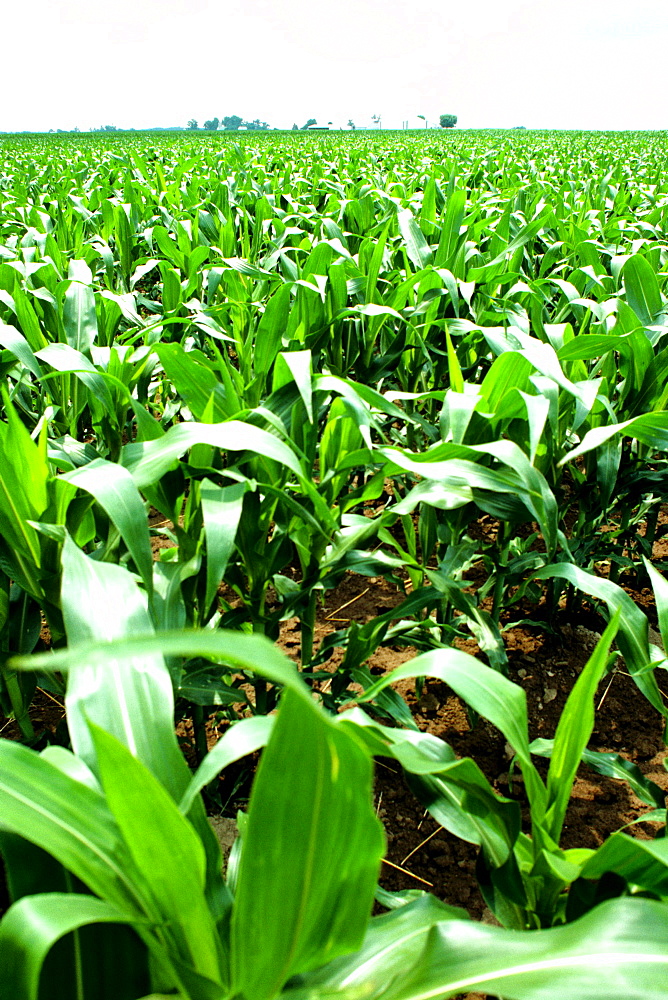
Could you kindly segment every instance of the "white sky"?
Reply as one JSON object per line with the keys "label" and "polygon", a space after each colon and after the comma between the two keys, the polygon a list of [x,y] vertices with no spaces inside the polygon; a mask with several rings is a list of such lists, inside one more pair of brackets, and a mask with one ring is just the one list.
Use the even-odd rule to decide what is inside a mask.
{"label": "white sky", "polygon": [[371,114],[381,114],[383,127],[420,126],[419,113],[435,124],[440,113],[455,113],[461,128],[524,126],[531,128],[668,129],[668,88],[665,67],[668,48],[668,0],[468,0],[282,0],[93,0],[0,0],[1,66],[0,130],[42,130],[115,124],[119,127],[167,126],[235,114],[285,128],[313,117],[321,124],[345,125],[350,117],[359,126],[371,126]]}

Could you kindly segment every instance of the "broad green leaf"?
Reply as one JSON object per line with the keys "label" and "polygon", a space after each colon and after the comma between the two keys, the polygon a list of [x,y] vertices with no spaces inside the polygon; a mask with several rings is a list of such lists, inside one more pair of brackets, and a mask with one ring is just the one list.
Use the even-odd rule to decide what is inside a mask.
{"label": "broad green leaf", "polygon": [[[12,905],[0,923],[0,953],[2,957],[2,976],[0,980],[0,1000],[37,1000],[40,995],[40,977],[43,965],[52,947],[64,936],[89,924],[109,924],[132,923],[132,917],[104,901],[89,895],[49,893],[24,897]],[[116,995],[122,995],[120,984],[116,983]],[[141,969],[136,979],[141,982]]]}
{"label": "broad green leaf", "polygon": [[598,447],[617,434],[624,433],[655,449],[668,450],[668,411],[661,411],[642,415],[620,423],[597,427],[587,432],[580,444],[561,459],[558,465],[562,465]]}
{"label": "broad green leaf", "polygon": [[186,352],[180,344],[172,343],[157,343],[153,348],[159,359],[165,372],[196,419],[201,421],[208,407],[212,407],[212,422],[216,423],[233,415],[237,410],[235,403],[227,400],[224,389],[213,370],[210,361],[199,351],[195,350]]}
{"label": "broad green leaf", "polygon": [[101,793],[73,779],[35,752],[15,742],[2,739],[0,743],[0,805],[3,826],[45,850],[79,878],[93,891],[125,912],[139,914],[142,907],[140,888],[133,881],[133,867],[120,836],[117,826]]}
{"label": "broad green leaf", "polygon": [[0,321],[0,345],[13,353],[18,360],[34,375],[38,378],[43,377],[43,372],[32,350],[25,337],[14,327]]}
{"label": "broad green leaf", "polygon": [[204,787],[217,777],[220,772],[230,764],[264,747],[268,741],[275,722],[275,716],[256,716],[246,719],[242,719],[232,726],[207,754],[192,778],[179,805],[181,812],[187,815],[195,798]]}
{"label": "broad green leaf", "polygon": [[447,265],[456,247],[460,235],[460,231],[465,211],[467,197],[465,189],[456,188],[450,195],[447,201],[446,211],[441,227],[441,233],[434,261],[435,267],[443,267]]}
{"label": "broad green leaf", "polygon": [[224,574],[230,557],[233,551],[236,533],[243,507],[243,499],[248,487],[248,483],[238,483],[221,488],[207,479],[203,479],[200,486],[200,494],[207,550],[207,566],[205,606],[210,607]]}
{"label": "broad green leaf", "polygon": [[531,762],[529,749],[526,695],[520,687],[468,654],[450,648],[423,653],[381,678],[356,700],[362,703],[372,701],[376,694],[391,683],[408,678],[419,677],[436,677],[448,685],[477,713],[487,719],[502,732],[517,754],[522,763],[528,791],[537,810],[545,802],[545,789]]}
{"label": "broad green leaf", "polygon": [[590,658],[580,674],[568,698],[558,722],[547,780],[547,802],[545,822],[553,840],[558,843],[575,776],[587,743],[594,727],[594,695],[606,668],[610,646],[617,632],[620,615],[618,610],[613,616]]}
{"label": "broad green leaf", "polygon": [[[598,773],[619,780],[626,781],[637,797],[649,805],[663,807],[659,810],[662,814],[661,820],[665,821],[666,812],[665,805],[665,793],[656,783],[645,777],[639,767],[619,754],[610,752],[599,752],[586,749],[582,753],[582,761]],[[554,744],[554,740],[537,739],[531,742],[530,749],[533,754],[546,757],[551,757]],[[642,814],[641,821],[645,816],[649,818],[648,814]]]}
{"label": "broad green leaf", "polygon": [[[93,722],[115,736],[163,782],[175,800],[179,800],[188,781],[188,772],[177,745],[173,724],[174,705],[171,680],[159,648],[149,655],[114,655],[112,640],[152,635],[152,629],[144,596],[130,574],[119,566],[94,560],[83,553],[67,538],[63,547],[62,608],[70,648],[62,654],[69,671],[66,700],[69,727],[73,749],[99,775],[97,757],[90,737],[89,722]],[[110,654],[102,660],[95,655],[95,644],[102,640]]]}
{"label": "broad green leaf", "polygon": [[361,950],[307,977],[285,993],[285,1000],[355,1000],[366,996],[386,1000],[439,1000],[473,991],[518,1000],[584,1000],[610,1000],[622,997],[649,1000],[665,1000],[668,969],[668,916],[665,905],[647,899],[610,900],[569,926],[533,932],[510,931],[470,921],[442,918],[429,913],[415,926],[413,912],[423,901],[407,905],[373,921]]}
{"label": "broad green leaf", "polygon": [[90,392],[94,398],[100,401],[109,414],[115,410],[109,388],[105,379],[86,356],[68,344],[52,343],[36,352],[35,356],[46,363],[59,372],[74,374]]}
{"label": "broad green leaf", "polygon": [[643,890],[655,893],[668,901],[668,841],[665,837],[653,840],[640,840],[620,831],[611,835],[583,866],[582,877],[586,879],[599,879],[607,872],[613,872],[621,876],[630,884],[640,886]]}
{"label": "broad green leaf", "polygon": [[75,350],[85,355],[89,354],[97,336],[97,322],[95,308],[95,297],[92,289],[88,283],[84,284],[79,280],[75,280],[70,283],[65,295],[63,306],[63,325],[68,345]]}
{"label": "broad green leaf", "polygon": [[417,269],[421,270],[428,266],[431,262],[433,254],[421,230],[410,209],[406,208],[398,212],[397,218],[400,232],[406,246],[406,251],[410,260]]}
{"label": "broad green leaf", "polygon": [[386,727],[372,721],[361,709],[355,708],[339,716],[338,721],[344,728],[351,727],[364,741],[373,756],[393,757],[400,763],[411,789],[440,825],[470,843],[483,845],[490,863],[500,867],[507,861],[520,830],[520,815],[517,803],[497,795],[476,764],[468,758],[458,760],[447,743],[428,734]]}
{"label": "broad green leaf", "polygon": [[253,425],[233,420],[216,424],[182,423],[174,425],[159,439],[125,445],[121,452],[121,464],[131,472],[138,490],[159,480],[186,451],[198,444],[205,444],[226,451],[249,451],[274,460],[284,465],[301,478],[303,474],[300,464],[295,454],[287,445],[271,434]]}
{"label": "broad green leaf", "polygon": [[259,1000],[273,998],[290,976],[314,969],[328,960],[360,946],[373,900],[384,843],[382,828],[371,806],[371,761],[356,741],[326,718],[312,702],[301,701],[290,690],[283,695],[279,715],[261,761],[251,795],[231,923],[233,986],[244,995]]}
{"label": "broad green leaf", "polygon": [[649,326],[655,321],[663,306],[661,294],[656,275],[649,262],[643,254],[635,254],[627,260],[622,269],[622,275],[628,303],[644,326]]}
{"label": "broad green leaf", "polygon": [[91,723],[91,735],[95,747],[100,777],[106,799],[150,902],[150,917],[164,924],[167,940],[180,959],[200,974],[217,981],[220,973],[220,941],[204,895],[206,862],[204,848],[193,827],[160,782],[115,738]]}
{"label": "broad green leaf", "polygon": [[[301,678],[295,664],[264,636],[245,634],[229,630],[216,630],[203,629],[168,631],[155,635],[134,633],[126,638],[120,638],[89,641],[86,646],[86,660],[102,670],[117,660],[160,656],[207,657],[237,670],[249,671],[288,688],[310,703],[312,699],[310,690]],[[68,649],[30,656],[12,656],[9,665],[18,669],[68,671],[80,656],[79,651]]]}
{"label": "broad green leaf", "polygon": [[650,579],[654,594],[659,625],[664,650],[668,649],[668,582],[651,563],[648,559],[643,558],[643,562]]}
{"label": "broad green leaf", "polygon": [[62,477],[68,481],[90,493],[108,514],[121,535],[136,565],[148,594],[152,589],[152,558],[146,513],[142,499],[129,472],[118,464],[98,459]]}
{"label": "broad green leaf", "polygon": [[278,354],[274,371],[274,391],[288,380],[277,373],[281,360],[294,381],[304,403],[309,421],[313,423],[313,412],[312,365],[311,350],[302,351],[282,352]]}
{"label": "broad green leaf", "polygon": [[39,521],[47,505],[47,482],[49,475],[46,452],[46,437],[43,433],[38,442],[33,442],[27,430],[7,397],[4,395],[6,422],[0,420],[0,448],[2,452],[2,463],[0,467],[0,534],[10,549],[9,555],[13,564],[13,577],[38,600],[41,596],[39,570],[41,563],[41,548],[38,533],[30,522]]}
{"label": "broad green leaf", "polygon": [[446,443],[417,455],[392,448],[379,448],[378,452],[397,466],[427,479],[437,481],[439,486],[458,490],[476,488],[517,495],[534,515],[540,526],[549,552],[554,552],[557,544],[557,505],[554,495],[543,475],[532,466],[528,458],[514,442],[501,440],[478,446],[465,447],[459,446],[459,454],[488,454],[499,460],[507,468],[499,469],[490,469],[480,463],[458,457],[440,459],[438,455],[453,451],[453,446]]}
{"label": "broad green leaf", "polygon": [[255,355],[254,359],[255,371],[267,377],[281,347],[283,334],[286,328],[289,314],[292,292],[289,284],[282,284],[268,300],[258,326],[255,341]]}

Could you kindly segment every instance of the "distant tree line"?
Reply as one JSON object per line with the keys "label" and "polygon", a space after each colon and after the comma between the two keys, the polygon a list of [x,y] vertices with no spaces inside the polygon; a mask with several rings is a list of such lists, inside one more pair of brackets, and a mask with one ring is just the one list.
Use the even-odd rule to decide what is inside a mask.
{"label": "distant tree line", "polygon": [[[217,117],[205,121],[202,127],[206,130],[218,130],[222,127],[223,130],[232,131],[242,128],[249,130],[266,130],[270,128],[268,123],[259,119],[251,120],[244,120],[241,116],[233,115],[224,117],[223,116],[222,120]],[[187,129],[196,129],[199,127],[196,119],[191,119],[187,125]]]}

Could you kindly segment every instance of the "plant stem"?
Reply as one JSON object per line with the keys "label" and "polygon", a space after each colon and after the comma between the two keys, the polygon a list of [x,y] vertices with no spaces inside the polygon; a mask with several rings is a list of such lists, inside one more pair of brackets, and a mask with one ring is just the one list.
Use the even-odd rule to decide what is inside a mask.
{"label": "plant stem", "polygon": [[307,608],[301,619],[301,665],[302,669],[308,668],[312,662],[317,599],[317,593],[314,588],[310,594]]}
{"label": "plant stem", "polygon": [[208,748],[206,732],[206,725],[207,717],[202,706],[194,705],[192,714],[196,756],[199,765],[208,753]]}

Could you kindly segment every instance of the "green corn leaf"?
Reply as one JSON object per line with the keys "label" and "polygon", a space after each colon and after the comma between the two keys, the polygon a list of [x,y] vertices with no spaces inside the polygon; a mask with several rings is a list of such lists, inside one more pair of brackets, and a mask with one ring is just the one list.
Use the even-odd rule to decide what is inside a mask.
{"label": "green corn leaf", "polygon": [[411,677],[436,677],[448,685],[477,713],[487,719],[503,733],[521,761],[529,795],[537,811],[545,807],[545,789],[531,761],[529,747],[526,696],[522,689],[496,671],[486,666],[470,655],[454,649],[442,649],[424,653],[392,671],[369,688],[356,700],[361,703],[369,702],[388,684]]}
{"label": "green corn leaf", "polygon": [[220,487],[205,478],[200,485],[200,494],[207,550],[206,590],[205,602],[206,608],[210,607],[223,577],[230,557],[234,549],[235,538],[243,508],[243,499],[248,487],[247,483],[239,483],[224,487]]}
{"label": "green corn leaf", "polygon": [[[312,359],[310,350],[286,352],[278,353],[274,370],[273,392],[293,379],[304,404],[309,421],[313,424],[313,397],[312,374]],[[280,370],[282,363],[284,369],[282,373]]]}
{"label": "green corn leaf", "polygon": [[256,373],[260,373],[266,378],[271,370],[282,343],[282,338],[287,326],[292,294],[290,284],[282,284],[268,300],[258,326],[255,341],[255,348],[254,365]]}
{"label": "green corn leaf", "polygon": [[368,995],[383,1000],[441,1000],[472,991],[519,1000],[549,1000],[557,994],[561,1000],[609,1000],[620,997],[648,1000],[666,1000],[665,981],[668,970],[668,916],[662,903],[640,899],[610,900],[568,926],[528,933],[510,931],[464,920],[438,918],[436,913],[425,914],[420,924],[412,921],[413,910],[424,903],[420,899],[373,921],[361,950],[305,978],[285,993],[285,1000],[354,1000]]}
{"label": "green corn leaf", "polygon": [[[112,666],[115,660],[161,656],[205,657],[237,670],[249,671],[291,690],[310,703],[312,699],[311,692],[300,676],[293,662],[278,650],[272,642],[260,635],[249,635],[233,631],[203,629],[168,631],[155,635],[134,633],[125,638],[97,638],[86,643],[86,660],[102,669]],[[25,670],[70,671],[77,658],[81,659],[80,652],[73,648],[25,657],[21,656],[12,657],[8,664],[13,668]],[[135,598],[129,599],[124,598],[134,615]],[[73,603],[83,590],[72,596]],[[136,621],[143,620],[138,611]],[[116,567],[112,567],[120,573],[125,572]]]}
{"label": "green corn leaf", "polygon": [[[476,488],[518,496],[532,513],[540,526],[549,552],[555,552],[558,538],[557,504],[553,493],[543,475],[533,467],[525,454],[514,442],[501,440],[478,446],[456,448],[448,443],[418,455],[387,448],[377,449],[380,454],[398,467],[437,482],[441,487],[454,488],[455,492]],[[506,468],[500,470],[488,468],[467,459],[447,458],[441,460],[440,455],[453,453],[471,455],[488,454],[502,462]]]}
{"label": "green corn leaf", "polygon": [[71,372],[90,392],[94,398],[100,401],[108,413],[113,413],[114,405],[106,380],[95,367],[88,358],[68,344],[51,343],[36,353],[36,357],[45,362],[57,371],[62,372]]}
{"label": "green corn leaf", "polygon": [[159,439],[125,445],[121,452],[121,464],[130,471],[137,487],[141,489],[152,484],[165,474],[185,451],[198,444],[204,444],[228,451],[250,451],[283,464],[301,478],[302,470],[298,458],[288,446],[271,434],[253,425],[236,420],[223,423],[211,424],[183,423],[174,425]]}
{"label": "green corn leaf", "polygon": [[582,869],[582,877],[586,879],[599,879],[607,872],[613,872],[623,877],[627,882],[641,887],[645,890],[661,896],[664,900],[668,900],[668,841],[665,837],[653,840],[642,840],[631,837],[623,832],[616,832],[610,836],[598,850],[585,863]]}
{"label": "green corn leaf", "polygon": [[2,453],[2,462],[0,468],[0,534],[11,549],[8,555],[13,565],[13,574],[21,585],[37,599],[41,598],[41,592],[39,568],[41,564],[41,548],[38,534],[31,522],[39,521],[47,505],[47,483],[49,472],[46,456],[46,435],[42,434],[38,443],[34,442],[4,393],[6,422],[0,422],[0,449]]}
{"label": "green corn leaf", "polygon": [[[585,749],[582,753],[581,760],[596,772],[605,776],[625,781],[640,800],[651,806],[658,807],[664,821],[666,816],[665,801],[665,793],[656,783],[645,777],[639,767],[617,753],[605,752],[598,752]],[[531,742],[530,749],[533,754],[546,757],[551,757],[554,744],[554,740],[537,739]],[[648,814],[643,814],[640,819],[649,818]]]}
{"label": "green corn leaf", "polygon": [[646,413],[623,422],[594,428],[585,435],[580,444],[561,459],[558,465],[562,465],[600,446],[615,435],[624,433],[627,437],[632,437],[653,448],[664,450],[668,449],[668,411]]}
{"label": "green corn leaf", "polygon": [[400,232],[406,246],[406,251],[409,258],[417,270],[422,270],[431,263],[433,254],[421,230],[410,209],[404,209],[398,213],[397,218]]}
{"label": "green corn leaf", "polygon": [[[408,730],[392,729],[374,722],[359,708],[354,708],[337,717],[342,728],[352,727],[374,756],[392,757],[400,763],[410,788],[437,822],[456,836],[474,844],[483,845],[489,862],[498,867],[507,862],[520,831],[520,814],[517,803],[497,795],[476,764],[469,759],[458,760],[448,744],[428,734]],[[521,883],[516,889],[521,892]]]}
{"label": "green corn leaf", "polygon": [[14,327],[4,323],[0,322],[0,345],[8,350],[33,374],[38,378],[43,377],[43,372],[26,338]]}
{"label": "green corn leaf", "polygon": [[[65,653],[69,673],[66,699],[69,729],[74,749],[97,775],[97,760],[88,725],[90,720],[115,736],[163,782],[175,799],[179,800],[188,781],[188,771],[179,751],[173,727],[173,695],[170,677],[159,650],[152,655],[107,656],[102,662],[93,654],[91,644],[127,637],[150,635],[152,631],[145,598],[129,573],[118,566],[100,562],[85,555],[67,538],[63,550],[62,610],[71,650]],[[85,657],[75,651],[84,645],[87,651]]]}
{"label": "green corn leaf", "polygon": [[151,594],[153,565],[146,513],[142,499],[129,472],[119,465],[98,459],[62,477],[68,481],[91,494],[107,513],[118,530],[135,562],[147,592]]}
{"label": "green corn leaf", "polygon": [[390,223],[388,222],[380,234],[378,239],[375,243],[369,263],[366,281],[365,296],[367,303],[373,303],[376,292],[378,280],[385,250],[389,231]]}
{"label": "green corn leaf", "polygon": [[640,254],[634,254],[626,262],[621,270],[628,303],[638,318],[644,326],[648,326],[655,322],[663,306],[662,298],[656,275],[646,257]]}
{"label": "green corn leaf", "polygon": [[445,216],[442,223],[440,237],[434,260],[434,267],[447,267],[456,248],[460,235],[460,231],[464,216],[467,198],[465,189],[457,188],[448,197]]}
{"label": "green corn leaf", "polygon": [[[89,895],[49,893],[25,897],[15,903],[0,922],[0,950],[3,974],[0,980],[0,1000],[37,1000],[45,995],[43,985],[40,989],[40,977],[45,960],[55,944],[66,935],[90,924],[110,924],[133,923],[132,917],[108,903]],[[96,995],[101,1000],[128,999],[135,994],[128,990],[146,988],[146,978],[143,966],[129,971],[127,966],[132,956],[127,946],[123,954],[124,968],[118,972],[113,985],[99,983]],[[77,970],[82,984],[85,980],[80,958]]]}
{"label": "green corn leaf", "polygon": [[133,880],[133,868],[113,818],[101,793],[69,777],[47,760],[20,744],[3,739],[0,743],[0,801],[4,827],[25,838],[50,854],[85,883],[90,889],[126,913],[139,914],[142,908],[141,896]]}
{"label": "green corn leaf", "polygon": [[648,559],[643,558],[643,562],[650,579],[654,593],[659,625],[664,651],[668,648],[668,582],[651,563]]}
{"label": "green corn leaf", "polygon": [[192,778],[179,805],[181,812],[187,815],[195,798],[203,788],[216,778],[219,773],[230,764],[264,747],[269,740],[275,721],[275,716],[256,716],[251,718],[241,720],[232,726],[208,753]]}
{"label": "green corn leaf", "polygon": [[619,624],[618,645],[636,684],[651,704],[664,718],[668,719],[668,710],[665,706],[651,665],[653,658],[651,654],[648,637],[648,622],[646,616],[623,589],[611,581],[587,572],[570,563],[556,563],[541,568],[534,573],[534,579],[549,579],[553,577],[565,579],[582,591],[605,602],[611,615],[618,611],[620,615]]}
{"label": "green corn leaf", "polygon": [[95,747],[101,781],[107,802],[150,902],[151,911],[165,926],[165,935],[181,960],[201,975],[217,981],[220,973],[220,942],[204,893],[206,864],[204,848],[192,825],[180,812],[170,795],[141,762],[134,757],[124,745],[103,730],[90,723],[91,736]]}
{"label": "green corn leaf", "polygon": [[195,418],[201,421],[206,411],[212,419],[206,421],[217,423],[237,413],[237,407],[227,399],[223,388],[212,369],[211,364],[201,352],[197,351],[186,352],[180,344],[170,343],[155,344],[153,349],[158,356],[165,372],[172,382]]}
{"label": "green corn leaf", "polygon": [[[231,923],[233,984],[244,996],[265,1000],[274,997],[291,975],[310,970],[360,945],[373,900],[384,843],[382,828],[371,806],[371,761],[355,740],[334,725],[312,704],[287,691],[252,789]],[[309,760],[309,767],[299,766],[299,757]]]}
{"label": "green corn leaf", "polygon": [[65,295],[63,306],[63,325],[68,345],[75,350],[88,356],[97,336],[97,324],[94,293],[89,284],[82,284],[80,280],[71,281]]}
{"label": "green corn leaf", "polygon": [[550,835],[555,842],[559,842],[564,819],[577,769],[594,726],[594,694],[606,668],[610,646],[617,632],[620,615],[618,610],[613,616],[590,658],[580,674],[570,694],[560,717],[554,739],[554,743],[547,780],[547,804],[545,822]]}

